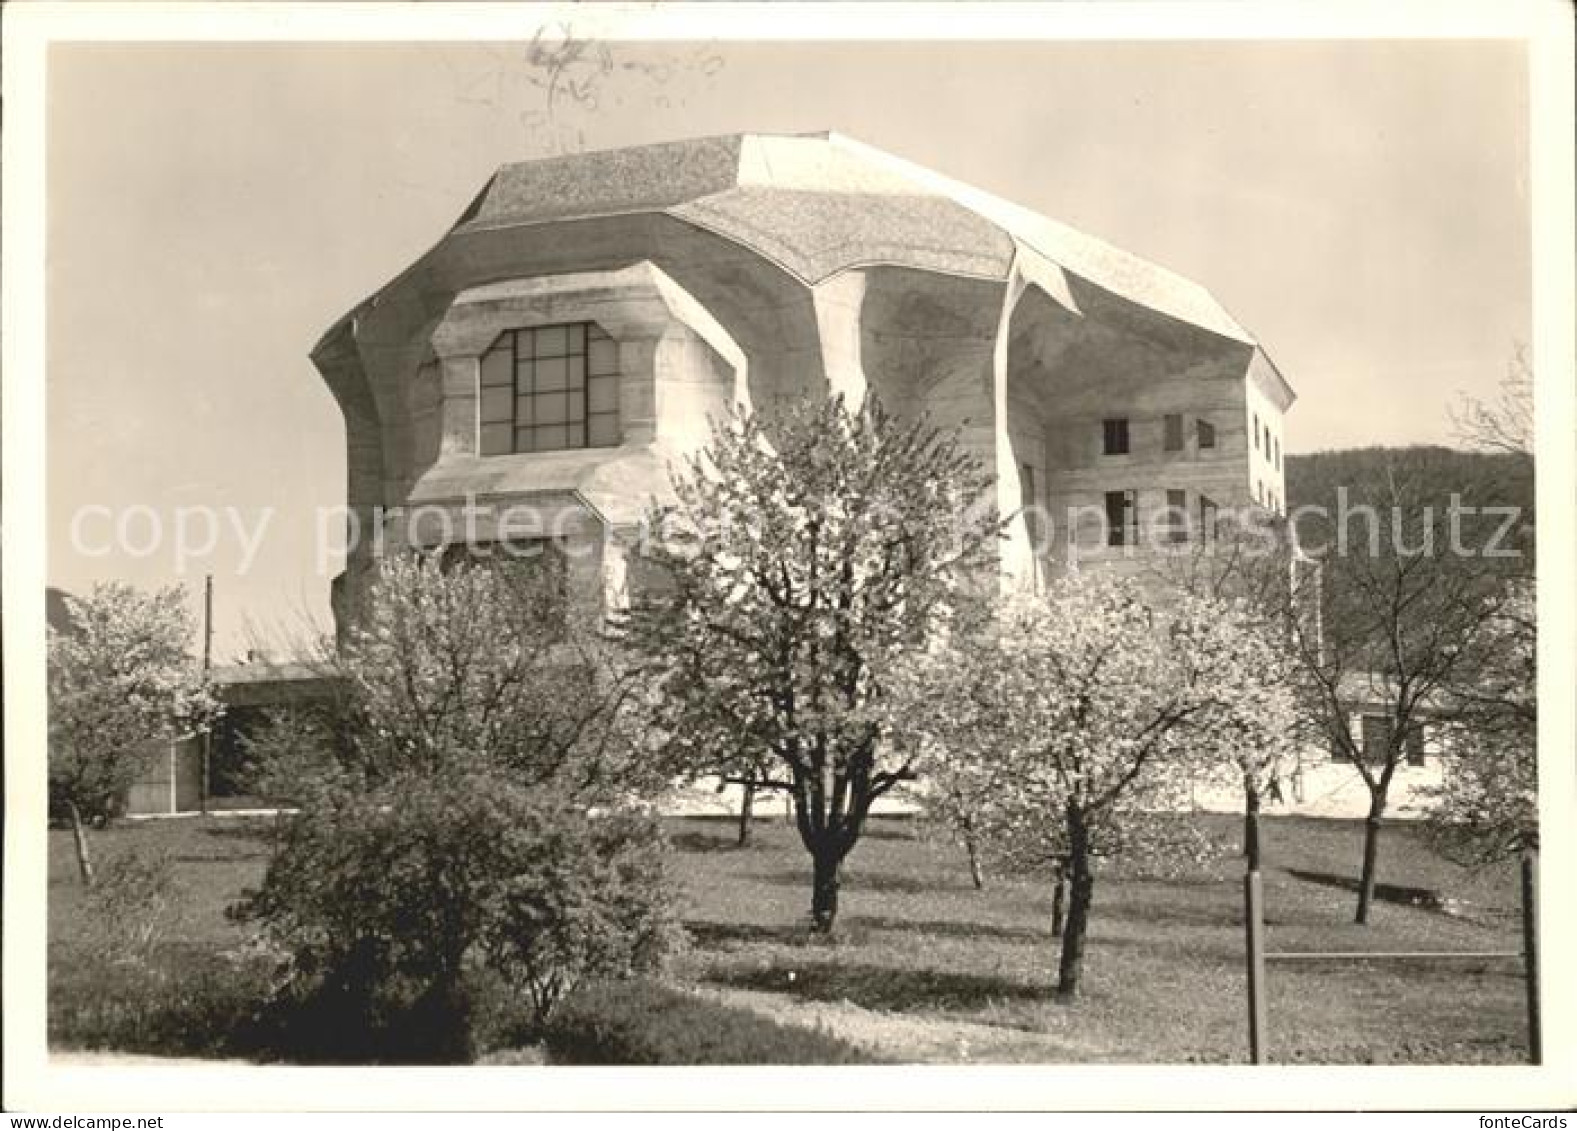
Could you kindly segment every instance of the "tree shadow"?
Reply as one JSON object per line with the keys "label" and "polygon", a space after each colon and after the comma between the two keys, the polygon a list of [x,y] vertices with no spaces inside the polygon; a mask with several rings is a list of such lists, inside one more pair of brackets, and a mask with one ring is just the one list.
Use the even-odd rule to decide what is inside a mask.
{"label": "tree shadow", "polygon": [[[1446,905],[1446,899],[1437,889],[1377,882],[1374,887],[1374,896],[1377,900],[1418,909],[1441,912]],[[1350,877],[1321,872],[1287,868],[1286,873],[1296,879],[1357,894],[1360,882]]]}
{"label": "tree shadow", "polygon": [[686,832],[669,835],[668,842],[671,847],[680,852],[695,853],[748,850],[752,845],[748,843],[742,846],[738,843],[737,835],[723,835],[700,832]]}
{"label": "tree shadow", "polygon": [[1030,984],[1002,977],[931,970],[912,970],[883,966],[824,962],[797,964],[791,969],[777,968],[720,971],[711,975],[709,981],[734,988],[787,994],[806,1001],[847,1001],[862,1008],[892,1012],[923,1010],[971,1010],[993,1001],[1050,999],[1053,995],[1051,984]]}
{"label": "tree shadow", "polygon": [[966,939],[990,939],[1013,942],[1054,943],[1049,923],[1043,928],[992,923],[949,920],[931,920],[861,915],[851,917],[852,925],[869,930],[904,932],[927,936]]}
{"label": "tree shadow", "polygon": [[808,922],[784,924],[761,924],[692,920],[686,920],[684,926],[695,946],[705,950],[721,949],[733,944],[767,943],[790,945],[807,942],[811,933]]}
{"label": "tree shadow", "polygon": [[[842,890],[846,892],[862,891],[879,893],[921,895],[974,890],[967,879],[953,880],[910,876],[896,873],[870,872],[849,868],[842,876]],[[790,887],[809,887],[812,877],[808,869],[759,873],[752,878],[768,885]]]}

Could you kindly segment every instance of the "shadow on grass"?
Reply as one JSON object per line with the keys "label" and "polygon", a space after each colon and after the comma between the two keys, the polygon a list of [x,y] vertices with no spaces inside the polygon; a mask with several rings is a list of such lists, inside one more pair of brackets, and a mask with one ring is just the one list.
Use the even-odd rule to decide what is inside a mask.
{"label": "shadow on grass", "polygon": [[767,943],[790,945],[805,943],[810,940],[811,934],[808,922],[774,925],[694,920],[683,923],[696,947],[705,950],[721,949],[733,944]]}
{"label": "shadow on grass", "polygon": [[1043,928],[951,920],[928,920],[881,916],[860,915],[851,917],[851,925],[869,930],[913,933],[917,935],[965,939],[987,939],[1050,944],[1054,942],[1049,923]]}
{"label": "shadow on grass", "polygon": [[[1435,889],[1405,885],[1399,885],[1376,882],[1374,889],[1374,898],[1385,902],[1432,911],[1441,911],[1446,904],[1442,893]],[[1350,877],[1321,872],[1287,868],[1287,874],[1299,880],[1335,888],[1356,894],[1359,889],[1358,881]]]}
{"label": "shadow on grass", "polygon": [[[966,876],[955,879],[921,876],[912,876],[883,872],[867,872],[851,868],[843,874],[841,887],[844,892],[869,892],[906,895],[921,895],[975,890]],[[812,878],[808,865],[804,870],[795,870],[759,873],[752,878],[766,885],[809,889]]]}
{"label": "shadow on grass", "polygon": [[668,841],[671,847],[680,852],[693,853],[702,853],[747,850],[753,846],[750,842],[743,846],[738,843],[737,835],[724,835],[700,832],[686,832],[670,835]]}
{"label": "shadow on grass", "polygon": [[894,1012],[922,1010],[971,1010],[993,1001],[1035,1001],[1055,999],[1051,985],[1032,985],[1002,977],[929,970],[915,970],[851,963],[797,963],[793,969],[774,968],[722,971],[710,975],[711,982],[733,988],[780,993],[811,1001],[846,1001],[867,1009]]}

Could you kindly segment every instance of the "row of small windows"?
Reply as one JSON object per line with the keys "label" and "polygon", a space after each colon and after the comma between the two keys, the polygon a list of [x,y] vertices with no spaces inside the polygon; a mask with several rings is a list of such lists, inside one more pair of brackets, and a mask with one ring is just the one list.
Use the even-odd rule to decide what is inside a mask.
{"label": "row of small windows", "polygon": [[480,454],[485,456],[582,448],[615,446],[620,443],[618,344],[593,322],[513,330],[503,333],[480,361]]}
{"label": "row of small windows", "polygon": [[[1138,498],[1136,490],[1125,489],[1106,492],[1104,498],[1108,545],[1115,548],[1139,544]],[[1187,491],[1169,488],[1166,492],[1165,540],[1174,543],[1187,543],[1192,536]],[[1202,494],[1197,497],[1197,529],[1202,540],[1215,540],[1218,532],[1218,505],[1210,498]]]}
{"label": "row of small windows", "polygon": [[1253,439],[1255,450],[1263,452],[1268,460],[1277,471],[1281,470],[1281,451],[1278,439],[1272,435],[1268,424],[1263,424],[1257,414],[1253,414]]}
{"label": "row of small windows", "polygon": [[[1107,455],[1121,455],[1130,453],[1129,418],[1108,418],[1103,421],[1103,452]],[[1181,414],[1169,414],[1164,417],[1163,440],[1163,450],[1170,452],[1179,452],[1185,450],[1185,420]],[[1196,419],[1195,426],[1197,447],[1202,450],[1216,448],[1216,435],[1214,425],[1203,419]]]}

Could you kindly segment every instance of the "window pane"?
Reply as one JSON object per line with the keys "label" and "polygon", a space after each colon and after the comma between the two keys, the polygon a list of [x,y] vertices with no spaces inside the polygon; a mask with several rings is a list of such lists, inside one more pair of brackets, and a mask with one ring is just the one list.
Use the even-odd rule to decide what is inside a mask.
{"label": "window pane", "polygon": [[617,446],[620,441],[618,419],[615,414],[599,414],[588,417],[588,445],[594,447]]}
{"label": "window pane", "polygon": [[1180,451],[1184,448],[1183,437],[1183,419],[1181,415],[1166,415],[1164,419],[1164,445],[1166,451]]}
{"label": "window pane", "polygon": [[1104,420],[1104,448],[1105,454],[1125,454],[1129,451],[1128,428],[1128,422],[1126,418]]}
{"label": "window pane", "polygon": [[1168,537],[1171,542],[1184,542],[1188,540],[1188,516],[1186,500],[1186,492],[1182,490],[1167,489],[1167,510],[1166,521],[1168,529]]}
{"label": "window pane", "polygon": [[566,446],[573,448],[585,447],[585,423],[574,423],[567,426],[566,437]]}
{"label": "window pane", "polygon": [[1367,762],[1382,764],[1388,759],[1392,732],[1391,721],[1388,716],[1365,715],[1362,719],[1361,732],[1363,756]]}
{"label": "window pane", "polygon": [[530,428],[518,428],[515,433],[515,452],[530,452],[536,450],[533,442],[534,430]]}
{"label": "window pane", "polygon": [[481,398],[480,418],[483,423],[511,422],[513,391],[507,387],[483,387]]}
{"label": "window pane", "polygon": [[616,411],[618,407],[618,379],[610,377],[591,378],[588,383],[588,408],[590,412],[609,412]]}
{"label": "window pane", "polygon": [[517,399],[516,404],[516,416],[515,423],[519,426],[529,426],[535,423],[535,398],[531,396],[524,396]]}
{"label": "window pane", "polygon": [[584,420],[586,415],[585,402],[585,394],[577,389],[568,393],[568,414],[567,419],[572,422]]}
{"label": "window pane", "polygon": [[560,391],[566,388],[568,376],[566,359],[562,358],[554,358],[535,361],[535,391],[540,392]]}
{"label": "window pane", "polygon": [[513,364],[513,357],[509,336],[505,335],[498,345],[483,356],[481,363],[481,385],[486,386],[507,386],[511,381],[511,368]]}
{"label": "window pane", "polygon": [[1198,446],[1202,449],[1210,449],[1215,447],[1215,429],[1210,422],[1200,419],[1197,423],[1198,437]]}
{"label": "window pane", "polygon": [[618,373],[618,352],[616,343],[606,338],[593,338],[589,343],[589,372],[598,375],[612,375]]}
{"label": "window pane", "polygon": [[534,451],[560,450],[567,446],[566,428],[562,425],[547,427],[538,426],[534,431]]}
{"label": "window pane", "polygon": [[573,356],[567,359],[567,384],[570,389],[583,389],[585,385],[586,373],[586,359],[582,356]]}
{"label": "window pane", "polygon": [[586,349],[586,324],[575,324],[568,327],[568,340],[567,351],[572,354],[584,354]]}
{"label": "window pane", "polygon": [[481,454],[485,456],[508,454],[511,450],[511,427],[507,424],[483,425],[481,429]]}
{"label": "window pane", "polygon": [[516,371],[516,392],[523,394],[531,393],[534,386],[535,362],[528,356],[523,356],[518,363]]}
{"label": "window pane", "polygon": [[539,358],[548,357],[563,357],[568,351],[568,340],[567,327],[563,326],[539,327],[535,332],[535,356]]}
{"label": "window pane", "polygon": [[565,394],[540,394],[535,398],[536,420],[537,425],[550,424],[562,424],[566,419]]}
{"label": "window pane", "polygon": [[1134,504],[1133,493],[1128,491],[1106,492],[1105,499],[1105,506],[1108,528],[1108,544],[1112,546],[1123,546],[1129,542],[1129,529],[1134,517]]}

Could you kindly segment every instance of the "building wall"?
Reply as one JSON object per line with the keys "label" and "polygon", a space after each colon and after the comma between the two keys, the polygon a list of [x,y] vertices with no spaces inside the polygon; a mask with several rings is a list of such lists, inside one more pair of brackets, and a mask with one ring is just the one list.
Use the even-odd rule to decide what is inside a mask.
{"label": "building wall", "polygon": [[150,749],[144,771],[129,790],[126,803],[126,815],[131,816],[166,815],[196,811],[201,807],[202,784],[202,748],[200,736],[193,735],[172,741],[156,743],[156,749]]}
{"label": "building wall", "polygon": [[[1189,325],[1090,285],[1060,294],[1018,275],[999,281],[886,265],[852,267],[813,284],[792,278],[772,260],[665,217],[611,217],[452,236],[390,291],[334,330],[313,355],[346,412],[351,505],[362,535],[335,590],[336,620],[350,622],[378,552],[429,544],[389,511],[422,507],[452,512],[476,499],[495,509],[520,503],[569,517],[562,529],[524,534],[559,538],[577,564],[576,589],[605,602],[624,586],[632,544],[648,502],[669,500],[667,468],[705,443],[708,419],[737,403],[769,410],[808,395],[876,393],[896,414],[958,430],[963,445],[996,474],[996,504],[1006,516],[1038,504],[1039,512],[1015,517],[998,552],[1004,584],[1049,576],[1070,559],[1140,570],[1171,490],[1183,490],[1188,520],[1197,524],[1201,496],[1223,510],[1248,504],[1261,480],[1281,491],[1281,476],[1250,440],[1256,414],[1282,436],[1270,377],[1253,373],[1254,347]],[[582,321],[594,322],[619,344],[621,440],[617,447],[495,456],[479,455],[480,358],[502,332]],[[1110,549],[1100,533],[1106,491],[1134,490],[1145,529],[1138,548]],[[1101,421],[1110,416],[1129,420],[1130,453],[1103,455]],[[1184,448],[1168,453],[1162,443],[1167,415],[1183,419]],[[1215,449],[1198,447],[1198,420],[1214,425]],[[1070,542],[1070,520],[1089,520]]]}
{"label": "building wall", "polygon": [[[1167,540],[1168,491],[1183,491],[1189,541],[1198,538],[1201,497],[1209,500],[1222,513],[1250,502],[1250,440],[1246,423],[1244,382],[1229,362],[1213,360],[1141,381],[1109,386],[1066,412],[1054,412],[1045,427],[1048,470],[1047,500],[1058,529],[1050,551],[1056,561],[1119,563],[1171,551],[1175,544]],[[1110,547],[1105,538],[1106,492],[1134,490],[1140,526],[1138,546]],[[1104,454],[1104,420],[1126,419],[1130,441],[1128,454]],[[1184,444],[1178,452],[1165,450],[1166,417],[1181,417]],[[1214,448],[1200,448],[1199,425],[1202,420],[1214,429]]]}
{"label": "building wall", "polygon": [[[1265,371],[1263,359],[1256,354],[1245,383],[1244,428],[1248,438],[1247,443],[1249,488],[1253,499],[1279,514],[1286,514],[1284,463],[1285,457],[1285,414],[1271,397],[1272,377]],[[1257,442],[1255,438],[1256,425],[1258,429]]]}

